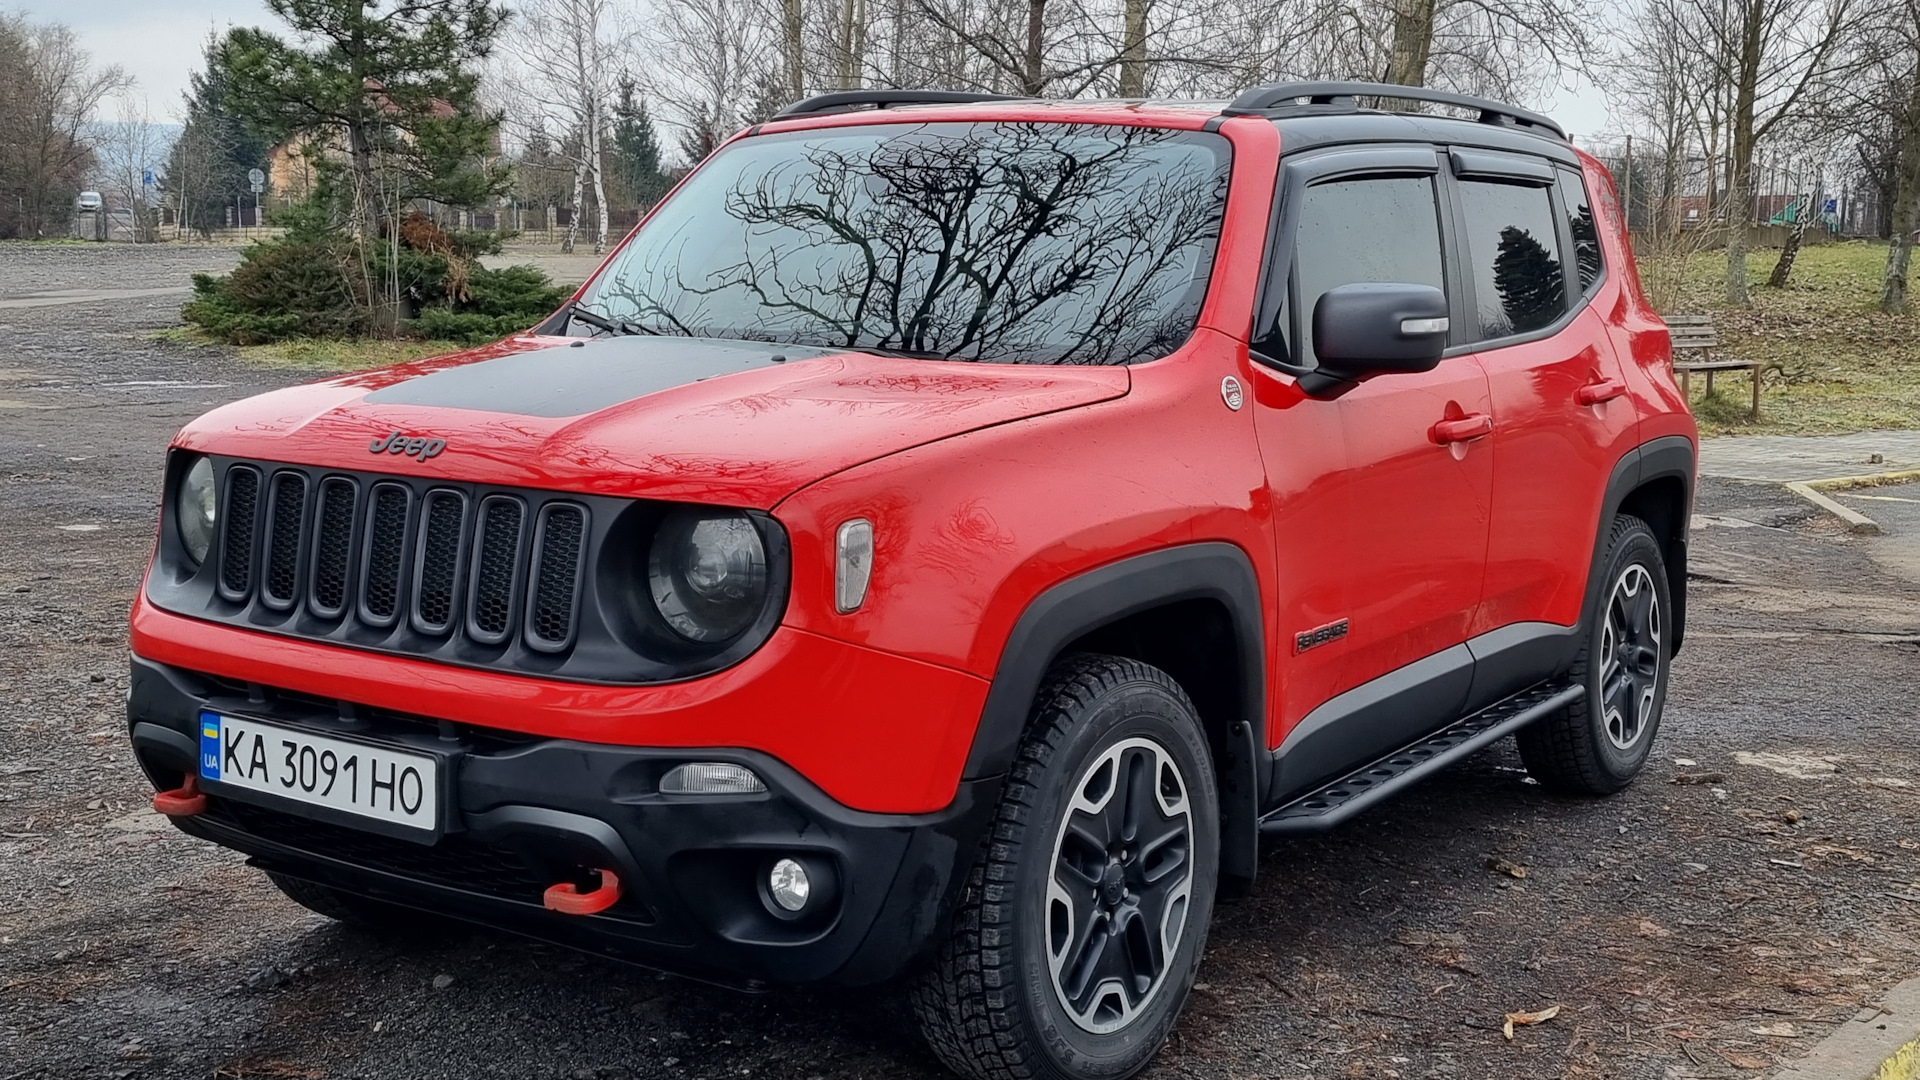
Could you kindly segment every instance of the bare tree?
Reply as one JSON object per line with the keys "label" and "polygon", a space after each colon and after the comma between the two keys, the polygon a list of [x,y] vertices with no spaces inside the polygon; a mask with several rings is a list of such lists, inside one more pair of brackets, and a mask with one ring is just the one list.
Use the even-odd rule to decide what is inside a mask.
{"label": "bare tree", "polygon": [[[1852,113],[1867,119],[1861,130],[1861,160],[1868,167],[1891,165],[1885,186],[1889,189],[1891,215],[1890,244],[1879,300],[1880,310],[1891,314],[1909,309],[1909,280],[1915,234],[1920,228],[1920,0],[1886,0],[1868,11],[1858,49],[1859,64],[1854,68],[1862,77],[1853,80]],[[1868,149],[1883,139],[1878,155]]]}
{"label": "bare tree", "polygon": [[1729,303],[1744,305],[1749,302],[1747,259],[1756,148],[1781,124],[1806,109],[1810,100],[1832,84],[1856,0],[1649,0],[1649,10],[1678,28],[1688,48],[1711,77],[1714,90],[1725,95],[1725,162],[1727,271],[1724,295]]}
{"label": "bare tree", "polygon": [[680,130],[680,152],[691,161],[697,162],[752,119],[763,119],[769,97],[782,97],[809,80],[797,79],[791,42],[781,37],[768,17],[770,11],[755,0],[661,0],[649,37],[649,65],[638,79],[651,98],[666,105],[665,122]]}
{"label": "bare tree", "polygon": [[0,116],[0,201],[13,204],[0,211],[0,235],[5,235],[5,222],[11,218],[15,235],[45,236],[53,229],[65,229],[77,184],[93,163],[94,145],[86,126],[104,99],[130,85],[130,80],[117,66],[96,70],[71,30],[61,25],[30,23],[22,16],[0,13]]}
{"label": "bare tree", "polygon": [[164,162],[169,147],[153,122],[145,100],[136,98],[130,91],[121,93],[119,100],[120,119],[99,126],[96,174],[100,189],[110,196],[109,209],[126,212],[129,237],[135,243],[152,243],[158,239],[158,210],[151,204],[155,181],[164,171]]}
{"label": "bare tree", "polygon": [[519,124],[551,124],[574,135],[560,144],[560,152],[572,158],[572,213],[563,242],[562,251],[573,252],[590,181],[598,219],[592,234],[595,254],[604,254],[608,240],[608,214],[602,143],[609,125],[609,110],[622,69],[620,63],[634,34],[620,26],[613,0],[528,0],[509,31],[516,46],[514,52],[525,69],[517,87],[522,103],[533,106],[531,114],[517,117]]}

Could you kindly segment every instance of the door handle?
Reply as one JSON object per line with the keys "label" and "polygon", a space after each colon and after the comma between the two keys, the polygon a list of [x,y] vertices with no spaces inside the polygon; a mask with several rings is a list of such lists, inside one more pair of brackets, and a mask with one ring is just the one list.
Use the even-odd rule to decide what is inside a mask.
{"label": "door handle", "polygon": [[1430,430],[1430,437],[1436,444],[1443,445],[1473,441],[1490,435],[1493,431],[1493,422],[1491,416],[1477,413],[1454,419],[1437,421]]}
{"label": "door handle", "polygon": [[1616,379],[1608,379],[1579,387],[1575,393],[1575,401],[1582,406],[1597,405],[1621,396],[1626,393],[1625,383]]}

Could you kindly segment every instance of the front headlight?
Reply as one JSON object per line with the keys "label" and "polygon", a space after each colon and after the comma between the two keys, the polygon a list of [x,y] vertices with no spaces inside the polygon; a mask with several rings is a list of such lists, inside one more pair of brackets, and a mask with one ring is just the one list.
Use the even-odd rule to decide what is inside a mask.
{"label": "front headlight", "polygon": [[216,485],[213,467],[207,458],[200,457],[186,471],[176,495],[175,516],[179,538],[188,556],[197,564],[204,562],[209,552],[213,538],[217,512]]}
{"label": "front headlight", "polygon": [[654,535],[649,561],[650,589],[659,614],[675,632],[693,643],[717,644],[737,636],[752,625],[765,605],[768,589],[768,563],[764,543],[754,523],[745,515],[729,511],[678,509],[668,515]]}

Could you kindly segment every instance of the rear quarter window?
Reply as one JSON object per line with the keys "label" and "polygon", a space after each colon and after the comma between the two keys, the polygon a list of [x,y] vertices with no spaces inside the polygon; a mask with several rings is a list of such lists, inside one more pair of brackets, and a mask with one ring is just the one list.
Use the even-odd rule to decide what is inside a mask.
{"label": "rear quarter window", "polygon": [[1484,341],[1533,332],[1551,324],[1567,311],[1567,298],[1558,231],[1548,187],[1467,179],[1459,184],[1468,259],[1467,271],[1473,286],[1477,337]]}

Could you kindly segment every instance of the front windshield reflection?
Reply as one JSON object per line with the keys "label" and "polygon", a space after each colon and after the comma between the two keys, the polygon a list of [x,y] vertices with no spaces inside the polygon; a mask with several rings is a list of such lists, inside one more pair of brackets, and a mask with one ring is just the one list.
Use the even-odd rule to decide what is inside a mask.
{"label": "front windshield reflection", "polygon": [[1176,349],[1194,329],[1219,233],[1227,178],[1226,142],[1211,134],[1108,125],[938,123],[883,125],[752,138],[717,155],[647,223],[585,299],[591,309],[634,330],[893,351],[953,359],[1040,363],[1117,364],[1155,358]]}

